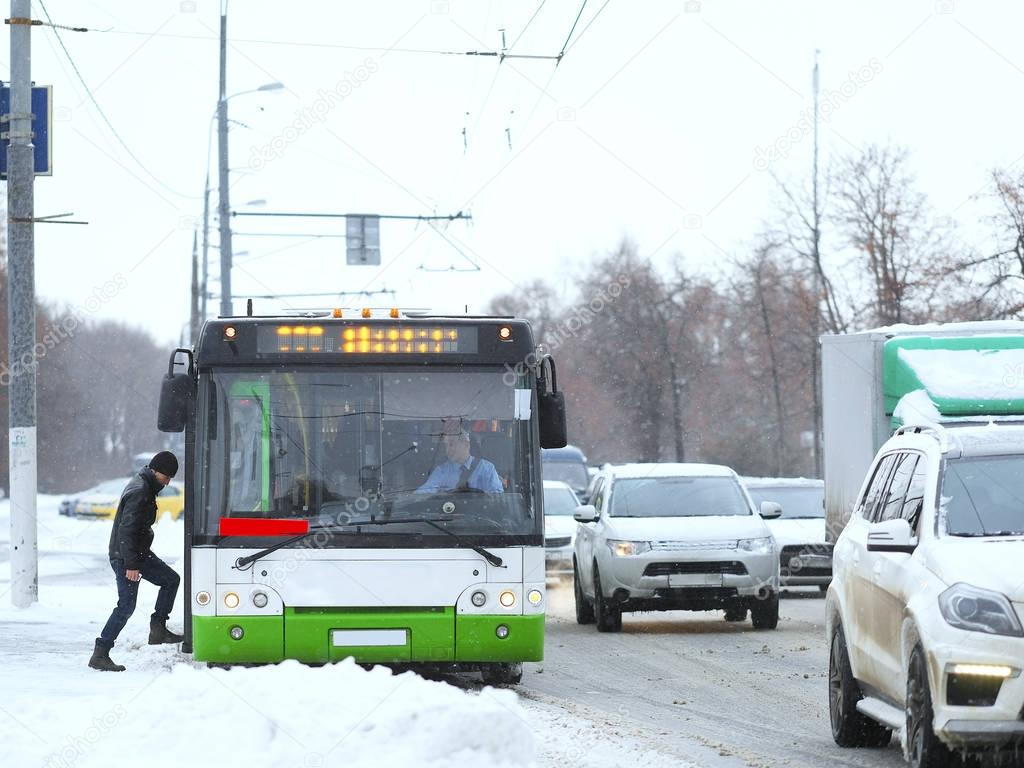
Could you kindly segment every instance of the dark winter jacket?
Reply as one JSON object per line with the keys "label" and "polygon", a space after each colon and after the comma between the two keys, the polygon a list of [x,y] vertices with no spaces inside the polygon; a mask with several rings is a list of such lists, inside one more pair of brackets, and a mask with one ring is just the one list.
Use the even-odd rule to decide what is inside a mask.
{"label": "dark winter jacket", "polygon": [[114,520],[109,546],[109,558],[124,560],[125,570],[138,570],[150,552],[154,536],[152,528],[156,518],[156,496],[163,487],[156,478],[152,470],[146,467],[130,480],[122,493]]}

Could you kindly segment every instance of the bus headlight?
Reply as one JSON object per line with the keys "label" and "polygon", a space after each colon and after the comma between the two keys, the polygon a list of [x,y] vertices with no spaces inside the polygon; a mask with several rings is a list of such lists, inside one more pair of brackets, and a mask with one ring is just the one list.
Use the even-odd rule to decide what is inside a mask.
{"label": "bus headlight", "polygon": [[472,594],[471,599],[472,604],[477,607],[482,607],[487,602],[487,597],[485,593],[481,591],[477,591]]}
{"label": "bus headlight", "polygon": [[252,599],[253,605],[258,608],[263,608],[267,606],[269,599],[266,593],[260,591],[253,594]]}
{"label": "bus headlight", "polygon": [[201,591],[196,594],[196,603],[200,606],[205,606],[210,603],[211,597],[210,593],[206,591]]}
{"label": "bus headlight", "polygon": [[535,607],[540,605],[543,599],[542,591],[535,589],[529,591],[527,598],[530,604]]}
{"label": "bus headlight", "polygon": [[244,631],[242,627],[235,625],[230,628],[229,633],[232,639],[237,640],[235,641],[242,639],[244,635]]}
{"label": "bus headlight", "polygon": [[511,591],[502,591],[499,596],[499,601],[502,606],[506,608],[510,608],[514,606],[516,601],[515,593]]}
{"label": "bus headlight", "polygon": [[240,603],[239,597],[236,593],[232,592],[227,592],[224,596],[223,600],[226,607],[230,609],[234,609],[238,607]]}

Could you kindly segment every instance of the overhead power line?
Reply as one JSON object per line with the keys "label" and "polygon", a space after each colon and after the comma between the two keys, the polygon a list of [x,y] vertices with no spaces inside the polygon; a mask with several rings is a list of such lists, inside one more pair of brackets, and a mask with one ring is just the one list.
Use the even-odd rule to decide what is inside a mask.
{"label": "overhead power line", "polygon": [[47,20],[46,26],[51,27],[57,40],[75,75],[87,94],[88,98],[116,140],[128,155],[149,178],[165,190],[179,197],[186,199],[201,199],[197,196],[184,194],[166,184],[147,167],[131,149],[114,126],[96,99],[94,94],[82,75],[76,63],[65,44],[59,30],[64,29],[78,32],[85,31],[91,31],[86,28],[77,28],[54,24],[44,2],[40,0],[40,7]]}

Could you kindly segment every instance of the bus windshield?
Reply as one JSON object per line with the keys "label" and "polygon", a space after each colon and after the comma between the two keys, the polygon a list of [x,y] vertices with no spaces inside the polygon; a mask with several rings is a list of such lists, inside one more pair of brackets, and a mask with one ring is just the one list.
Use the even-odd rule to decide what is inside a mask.
{"label": "bus windshield", "polygon": [[[380,372],[311,369],[215,372],[205,379],[205,413],[200,413],[198,441],[206,496],[197,516],[197,533],[217,536],[221,517],[270,518],[305,518],[341,536],[407,537],[451,539],[443,532],[413,519],[430,517],[458,536],[537,536],[542,530],[531,501],[538,478],[531,477],[533,448],[528,390],[508,386],[503,380],[503,371],[424,370]],[[368,525],[386,519],[388,525]]]}

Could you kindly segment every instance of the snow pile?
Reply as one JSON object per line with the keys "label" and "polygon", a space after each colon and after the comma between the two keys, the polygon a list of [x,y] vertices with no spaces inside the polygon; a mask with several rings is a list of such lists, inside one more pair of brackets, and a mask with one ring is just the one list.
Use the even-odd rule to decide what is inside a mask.
{"label": "snow pile", "polygon": [[147,768],[193,765],[330,766],[525,766],[534,760],[534,739],[528,718],[513,691],[489,689],[474,694],[441,682],[428,681],[410,672],[397,675],[380,666],[367,671],[349,661],[317,669],[287,661],[277,666],[231,670],[209,669],[180,664],[158,675],[130,700],[108,697],[103,688],[108,679],[94,672],[94,696],[71,711],[44,697],[23,701],[16,717],[45,732],[47,720],[68,736],[47,745],[34,738],[28,728],[9,728],[0,749],[0,765],[110,766],[145,755]]}
{"label": "snow pile", "polygon": [[1024,398],[1024,349],[960,350],[902,349],[898,350],[899,358],[915,373],[922,384],[933,397],[952,398],[974,400],[1014,400]]}
{"label": "snow pile", "polygon": [[894,409],[893,418],[903,425],[936,425],[941,422],[942,416],[925,390],[921,389],[908,393],[901,398]]}

